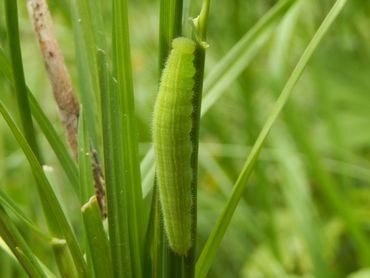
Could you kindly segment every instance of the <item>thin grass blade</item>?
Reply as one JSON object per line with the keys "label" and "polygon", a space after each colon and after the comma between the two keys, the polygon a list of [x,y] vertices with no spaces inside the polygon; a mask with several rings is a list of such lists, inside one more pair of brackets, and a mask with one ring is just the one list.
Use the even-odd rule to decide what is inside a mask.
{"label": "thin grass blade", "polygon": [[19,232],[15,225],[7,214],[2,206],[0,206],[0,236],[6,243],[19,262],[23,267],[30,277],[47,277],[37,260],[35,254],[33,254],[30,248]]}
{"label": "thin grass blade", "polygon": [[271,33],[271,29],[276,23],[297,0],[281,0],[261,18],[218,63],[213,67],[211,72],[207,76],[204,82],[204,88],[205,96],[203,100],[202,111],[202,115],[206,113],[215,102],[221,97],[223,92],[233,83],[251,61]]}
{"label": "thin grass blade", "polygon": [[19,115],[20,115],[22,127],[25,136],[37,158],[40,160],[41,158],[35,135],[34,129],[27,92],[23,67],[21,50],[19,36],[17,1],[11,0],[5,0],[4,2],[9,43],[9,48],[11,59],[11,66],[15,89]]}
{"label": "thin grass blade", "polygon": [[[29,99],[31,110],[32,115],[41,129],[57,157],[68,178],[76,192],[79,196],[78,179],[78,174],[76,165],[67,149],[63,143],[60,135],[58,135],[48,118],[42,110],[40,106],[35,98],[27,87],[28,100]],[[11,84],[14,84],[9,60],[7,58],[3,50],[0,47],[0,73],[2,73]]]}
{"label": "thin grass blade", "polygon": [[160,0],[160,17],[159,30],[160,34],[159,39],[159,67],[160,73],[164,66],[171,47],[172,40],[177,37],[182,35],[182,26],[183,4],[183,0]]}
{"label": "thin grass blade", "polygon": [[2,102],[0,102],[0,112],[11,130],[18,143],[22,149],[30,165],[37,184],[37,188],[47,221],[48,225],[53,237],[60,238],[65,238],[72,255],[76,268],[81,276],[88,275],[88,271],[87,266],[76,238],[68,221],[57,199],[51,186],[48,181],[36,156],[35,156],[27,142],[19,130]]}
{"label": "thin grass blade", "polygon": [[0,205],[12,212],[21,222],[24,226],[29,228],[31,230],[38,236],[46,241],[50,241],[51,240],[51,236],[39,229],[32,220],[29,219],[22,211],[5,192],[1,189],[0,190]]}
{"label": "thin grass blade", "polygon": [[196,266],[196,277],[205,277],[217,252],[217,249],[230,222],[233,214],[242,195],[244,189],[253,169],[265,141],[273,125],[287,101],[295,86],[303,72],[312,55],[335,20],[346,4],[347,0],[338,0],[327,15],[305,50],[285,85],[279,97],[275,103],[254,145],[234,186],[232,193],[225,206],[220,217],[217,221],[201,253]]}

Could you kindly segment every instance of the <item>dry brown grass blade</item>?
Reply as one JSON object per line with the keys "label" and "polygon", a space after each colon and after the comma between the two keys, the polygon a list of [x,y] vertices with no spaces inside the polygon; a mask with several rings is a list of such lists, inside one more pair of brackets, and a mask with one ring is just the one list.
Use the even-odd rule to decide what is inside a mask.
{"label": "dry brown grass blade", "polygon": [[[75,159],[77,159],[77,139],[79,112],[79,102],[73,89],[71,79],[69,73],[65,64],[63,55],[54,34],[51,17],[46,0],[27,0],[27,4],[28,10],[44,61],[47,73],[52,86],[53,94],[61,115],[62,122],[66,131],[68,142]],[[106,209],[104,197],[105,195],[104,179],[103,175],[96,151],[92,145],[90,148],[93,155],[93,161],[92,163],[95,192],[101,211],[102,217],[106,218]]]}
{"label": "dry brown grass blade", "polygon": [[52,87],[53,93],[59,109],[64,127],[67,133],[68,141],[74,156],[77,157],[77,128],[79,113],[79,104],[76,96],[73,90],[69,73],[65,65],[64,59],[52,29],[52,22],[48,7],[45,0],[28,0],[27,3],[28,10],[38,41],[41,52],[43,56],[45,65]]}
{"label": "dry brown grass blade", "polygon": [[103,177],[103,174],[96,150],[91,146],[90,147],[90,148],[92,156],[92,167],[94,183],[95,191],[95,195],[97,199],[101,214],[101,215],[103,219],[107,217],[107,210],[105,200],[105,181]]}

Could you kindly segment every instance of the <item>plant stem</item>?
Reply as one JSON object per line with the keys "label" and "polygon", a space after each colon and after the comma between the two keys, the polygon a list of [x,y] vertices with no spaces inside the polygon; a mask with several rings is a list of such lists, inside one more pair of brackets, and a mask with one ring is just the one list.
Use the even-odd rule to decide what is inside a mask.
{"label": "plant stem", "polygon": [[197,223],[197,197],[198,175],[198,158],[199,140],[200,118],[202,97],[204,73],[205,57],[205,51],[204,44],[206,40],[207,30],[206,30],[210,4],[210,0],[204,0],[200,14],[198,18],[198,23],[196,31],[199,35],[200,41],[197,42],[194,61],[194,66],[196,70],[196,73],[194,77],[194,83],[192,104],[193,108],[192,117],[192,123],[191,138],[192,146],[191,165],[193,176],[191,187],[192,187],[192,208],[191,212],[192,222],[191,236],[192,242],[192,246],[185,260],[185,269],[186,277],[194,277],[195,271],[195,255],[196,245]]}
{"label": "plant stem", "polygon": [[41,155],[37,144],[28,98],[22,61],[22,57],[19,36],[20,38],[18,22],[17,0],[5,0],[5,8],[7,28],[9,41],[9,48],[11,59],[12,70],[18,108],[22,126],[25,137],[39,161],[41,161]]}
{"label": "plant stem", "polygon": [[[141,188],[141,180],[139,164],[134,103],[128,21],[128,1],[113,0],[113,80],[107,80],[106,73],[100,76],[102,89],[107,84],[108,91],[101,94],[104,151],[109,230],[113,265],[116,277],[142,277],[142,260],[144,233],[143,223],[144,207]],[[104,56],[99,58],[100,65],[104,66]]]}
{"label": "plant stem", "polygon": [[74,156],[77,157],[77,128],[79,113],[79,106],[77,98],[72,87],[71,79],[69,73],[65,64],[64,59],[52,29],[52,21],[46,0],[27,0],[27,5],[29,13],[44,61],[46,70],[51,84],[55,100],[58,106],[61,117],[66,133],[70,147]]}

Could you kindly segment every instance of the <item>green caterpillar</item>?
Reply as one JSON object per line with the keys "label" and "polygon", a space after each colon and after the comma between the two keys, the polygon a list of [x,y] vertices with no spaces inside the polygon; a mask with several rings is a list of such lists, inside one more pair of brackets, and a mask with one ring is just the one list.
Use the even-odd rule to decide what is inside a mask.
{"label": "green caterpillar", "polygon": [[192,202],[191,183],[192,179],[191,158],[192,147],[190,135],[192,127],[192,121],[191,116],[193,111],[192,104],[192,97],[193,93],[195,69],[193,63],[194,58],[195,44],[191,39],[180,37],[173,40],[172,45],[172,49],[162,74],[159,90],[154,109],[153,132],[153,140],[155,156],[156,170],[156,174],[159,191],[159,195],[163,214],[165,231],[171,248],[177,253],[181,255],[186,255],[192,244],[191,239],[191,212]]}

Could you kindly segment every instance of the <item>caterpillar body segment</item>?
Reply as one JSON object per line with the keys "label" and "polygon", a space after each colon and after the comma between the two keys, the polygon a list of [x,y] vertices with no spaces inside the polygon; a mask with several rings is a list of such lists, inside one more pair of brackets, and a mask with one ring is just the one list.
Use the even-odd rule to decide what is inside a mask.
{"label": "caterpillar body segment", "polygon": [[191,161],[192,145],[190,135],[192,127],[192,97],[193,93],[195,69],[193,63],[194,58],[195,44],[192,40],[182,37],[174,39],[172,45],[172,49],[162,74],[159,91],[154,109],[153,132],[153,140],[155,156],[156,172],[160,201],[163,215],[165,231],[171,248],[177,253],[181,255],[186,255],[191,246],[191,218],[192,196],[191,188],[192,176]]}

